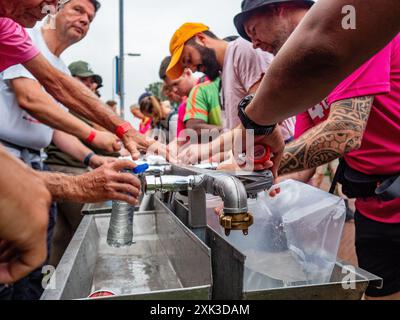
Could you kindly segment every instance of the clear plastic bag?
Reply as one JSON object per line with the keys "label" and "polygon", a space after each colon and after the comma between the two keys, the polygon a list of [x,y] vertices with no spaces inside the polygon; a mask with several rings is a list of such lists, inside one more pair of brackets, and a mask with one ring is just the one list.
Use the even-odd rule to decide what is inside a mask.
{"label": "clear plastic bag", "polygon": [[306,184],[291,180],[287,180],[278,185],[281,189],[281,193],[273,199],[265,192],[259,194],[257,199],[248,201],[249,211],[254,217],[254,224],[249,231],[249,235],[245,236],[239,232],[232,232],[230,236],[226,237],[223,230],[218,224],[218,218],[210,207],[223,206],[222,201],[218,204],[214,199],[208,206],[208,224],[246,256],[245,289],[250,290],[268,289],[285,286],[328,283],[335,265],[345,220],[346,207],[342,199]]}

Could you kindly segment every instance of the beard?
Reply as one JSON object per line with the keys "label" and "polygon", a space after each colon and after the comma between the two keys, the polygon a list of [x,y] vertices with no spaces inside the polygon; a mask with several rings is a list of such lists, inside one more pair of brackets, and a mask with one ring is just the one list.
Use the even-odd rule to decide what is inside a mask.
{"label": "beard", "polygon": [[196,45],[196,48],[199,52],[201,56],[202,62],[203,63],[197,66],[197,70],[202,72],[205,73],[210,80],[213,81],[220,76],[220,73],[221,69],[217,61],[217,57],[215,51],[215,50],[200,45]]}
{"label": "beard", "polygon": [[295,29],[295,27],[289,28],[291,27],[284,27],[276,32],[276,40],[272,42],[273,54],[275,57],[287,41]]}

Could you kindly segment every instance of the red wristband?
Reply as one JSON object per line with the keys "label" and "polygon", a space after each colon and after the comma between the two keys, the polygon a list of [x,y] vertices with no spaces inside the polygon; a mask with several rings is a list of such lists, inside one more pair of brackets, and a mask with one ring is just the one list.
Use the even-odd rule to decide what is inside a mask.
{"label": "red wristband", "polygon": [[124,123],[117,127],[115,134],[116,134],[119,139],[122,139],[126,132],[127,132],[133,128],[129,122],[124,122]]}
{"label": "red wristband", "polygon": [[87,143],[91,144],[94,140],[97,134],[95,130],[92,130],[89,135],[87,139],[86,140]]}

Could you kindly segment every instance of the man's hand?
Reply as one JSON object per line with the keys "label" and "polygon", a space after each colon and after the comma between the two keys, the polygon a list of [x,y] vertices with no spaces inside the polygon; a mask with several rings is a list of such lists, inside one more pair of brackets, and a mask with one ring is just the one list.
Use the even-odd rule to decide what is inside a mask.
{"label": "man's hand", "polygon": [[108,163],[112,163],[117,161],[117,158],[94,155],[90,160],[89,164],[92,169],[95,169],[102,166],[103,165]]}
{"label": "man's hand", "polygon": [[118,138],[113,134],[109,132],[105,131],[100,131],[96,130],[96,135],[92,143],[92,145],[96,147],[97,148],[104,150],[108,152],[118,152],[121,148]]}
{"label": "man's hand", "polygon": [[[259,171],[269,169],[271,170],[275,178],[279,177],[278,176],[278,172],[283,155],[285,144],[281,131],[280,126],[277,126],[272,134],[264,137],[256,137],[255,142],[261,143],[265,144],[269,146],[271,150],[271,159],[272,163],[270,161],[263,166],[256,166],[255,170]],[[271,165],[272,164],[272,168]]]}
{"label": "man's hand", "polygon": [[[271,160],[263,164],[255,164],[249,163],[248,157],[243,165],[242,161],[236,161],[241,165],[243,170],[245,170],[244,165],[247,167],[250,167],[255,171],[271,170],[276,178],[278,175],[278,170],[282,159],[283,153],[285,146],[284,140],[281,133],[280,126],[277,126],[272,134],[265,136],[258,136],[254,137],[254,144],[263,144],[269,146],[271,151]],[[234,145],[236,146],[240,145],[242,148],[246,148],[246,140],[249,136],[246,134],[246,130],[242,125],[235,130],[235,138]],[[236,157],[241,153],[235,150],[234,156]],[[247,150],[243,150],[244,152]]]}
{"label": "man's hand", "polygon": [[133,159],[133,160],[137,160],[139,157],[141,152],[146,153],[149,147],[156,141],[143,135],[134,129],[131,129],[125,133],[122,139],[124,145],[126,149],[130,152]]}
{"label": "man's hand", "polygon": [[44,183],[36,173],[15,159],[11,157],[4,151],[0,149],[0,157],[2,166],[0,168],[0,283],[9,284],[14,283],[28,274],[38,267],[45,261],[47,254],[47,248],[46,244],[49,209],[51,200],[51,196]]}
{"label": "man's hand", "polygon": [[192,144],[183,149],[178,155],[178,162],[185,164],[191,165],[195,165],[199,163],[203,160],[203,161],[210,158],[210,150],[211,146],[208,144]]}
{"label": "man's hand", "polygon": [[105,164],[93,171],[83,175],[79,176],[70,177],[70,181],[66,181],[69,185],[65,186],[65,196],[70,200],[83,203],[94,203],[111,200],[125,201],[133,205],[139,204],[137,199],[140,193],[140,180],[131,173],[125,173],[120,171],[127,169],[133,169],[137,166],[132,161],[126,160]]}

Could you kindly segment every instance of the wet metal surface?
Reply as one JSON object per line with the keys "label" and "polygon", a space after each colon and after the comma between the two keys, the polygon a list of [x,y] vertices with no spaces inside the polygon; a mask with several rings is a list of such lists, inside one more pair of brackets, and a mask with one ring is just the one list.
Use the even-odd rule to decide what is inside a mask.
{"label": "wet metal surface", "polygon": [[[55,273],[57,280],[55,289],[46,289],[41,300],[86,299],[92,292],[100,290],[111,291],[117,295],[109,299],[121,298],[126,300],[143,299],[209,299],[211,295],[212,278],[211,273],[211,255],[209,249],[157,200],[159,204],[156,211],[148,212],[136,212],[134,222],[134,238],[135,244],[129,247],[118,248],[110,247],[107,243],[107,233],[110,221],[110,214],[97,214],[96,210],[92,210],[93,215],[85,216]],[[197,269],[195,273],[189,271],[187,265]],[[97,205],[98,210],[104,210],[104,205]]]}
{"label": "wet metal surface", "polygon": [[99,251],[96,266],[94,273],[92,291],[101,290],[110,290],[118,295],[122,295],[181,288],[182,286],[168,258],[165,253],[158,236],[155,232],[155,215],[136,215],[134,227],[135,233],[135,244],[129,247],[123,248],[111,248],[106,242],[105,236],[107,233],[109,218],[105,217],[96,220],[100,236],[100,240]]}

